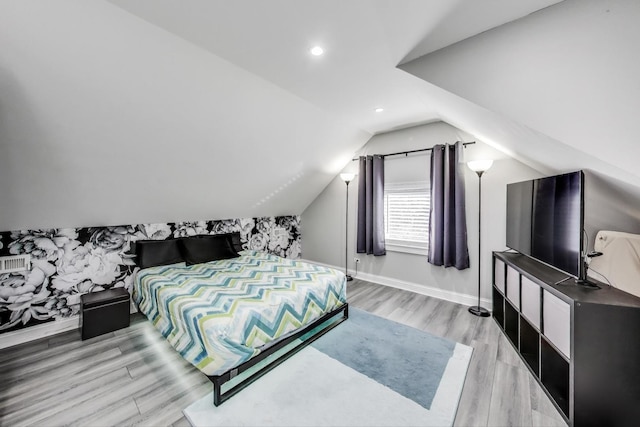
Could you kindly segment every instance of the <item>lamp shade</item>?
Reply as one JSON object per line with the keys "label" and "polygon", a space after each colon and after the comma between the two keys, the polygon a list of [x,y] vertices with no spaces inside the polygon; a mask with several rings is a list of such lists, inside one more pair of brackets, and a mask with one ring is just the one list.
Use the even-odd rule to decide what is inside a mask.
{"label": "lamp shade", "polygon": [[348,183],[354,179],[355,175],[354,173],[342,173],[341,172],[340,177],[345,183]]}
{"label": "lamp shade", "polygon": [[493,164],[493,160],[487,159],[483,159],[485,160],[479,160],[469,161],[467,164],[470,169],[475,172],[484,172],[488,170],[492,165]]}

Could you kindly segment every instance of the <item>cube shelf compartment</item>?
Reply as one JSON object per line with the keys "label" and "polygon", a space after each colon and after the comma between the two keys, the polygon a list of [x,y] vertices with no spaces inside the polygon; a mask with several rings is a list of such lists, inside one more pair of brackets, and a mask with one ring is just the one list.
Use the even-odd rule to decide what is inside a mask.
{"label": "cube shelf compartment", "polygon": [[494,252],[493,281],[493,318],[557,408],[571,426],[600,425],[634,425],[640,418],[640,340],[638,336],[640,329],[640,298],[603,284],[600,289],[592,289],[578,285],[572,280],[561,281],[566,278],[565,274],[526,256],[511,252]]}

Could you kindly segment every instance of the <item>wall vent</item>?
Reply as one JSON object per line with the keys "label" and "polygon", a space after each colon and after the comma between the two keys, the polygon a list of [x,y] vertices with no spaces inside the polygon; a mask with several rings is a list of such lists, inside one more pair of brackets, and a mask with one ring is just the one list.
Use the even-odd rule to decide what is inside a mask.
{"label": "wall vent", "polygon": [[23,254],[25,255],[5,256],[0,258],[0,274],[6,273],[17,272],[23,271],[31,269],[31,260],[29,254]]}

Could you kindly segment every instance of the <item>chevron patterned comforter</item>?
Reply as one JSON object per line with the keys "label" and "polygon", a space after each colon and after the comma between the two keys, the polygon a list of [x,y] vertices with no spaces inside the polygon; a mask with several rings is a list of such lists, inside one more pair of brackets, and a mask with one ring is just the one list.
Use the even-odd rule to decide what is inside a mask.
{"label": "chevron patterned comforter", "polygon": [[342,272],[326,267],[255,251],[241,251],[241,257],[189,266],[183,264],[153,267],[139,271],[135,278],[133,296],[140,309],[178,352],[206,375],[219,375],[253,357],[272,342],[312,322],[326,313],[338,308],[346,302],[346,280]]}

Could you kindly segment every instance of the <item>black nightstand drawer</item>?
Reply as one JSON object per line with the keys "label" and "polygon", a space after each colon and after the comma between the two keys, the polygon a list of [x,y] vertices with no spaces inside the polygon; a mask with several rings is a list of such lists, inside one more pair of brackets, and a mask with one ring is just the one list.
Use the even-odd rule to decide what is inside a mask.
{"label": "black nightstand drawer", "polygon": [[81,335],[83,340],[90,338],[120,329],[128,327],[130,320],[130,294],[123,288],[114,288],[114,289],[81,295]]}

